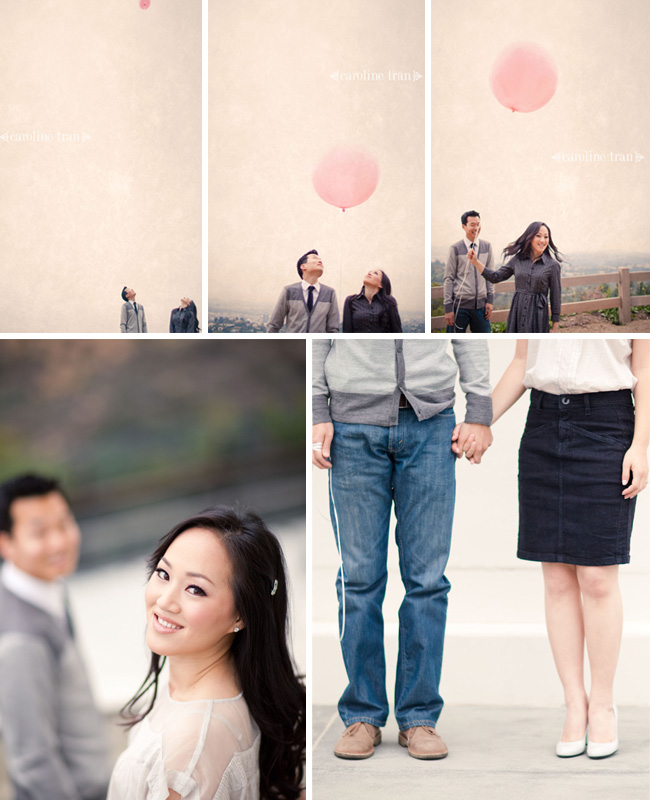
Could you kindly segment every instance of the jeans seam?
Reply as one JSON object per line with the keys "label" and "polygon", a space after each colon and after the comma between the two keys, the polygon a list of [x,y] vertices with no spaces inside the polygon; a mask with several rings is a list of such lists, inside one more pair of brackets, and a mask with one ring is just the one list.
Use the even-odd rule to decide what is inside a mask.
{"label": "jeans seam", "polygon": [[342,720],[346,728],[358,722],[363,722],[374,726],[380,728],[385,726],[386,721],[382,722],[372,719],[368,717],[354,717],[347,720],[343,717]]}

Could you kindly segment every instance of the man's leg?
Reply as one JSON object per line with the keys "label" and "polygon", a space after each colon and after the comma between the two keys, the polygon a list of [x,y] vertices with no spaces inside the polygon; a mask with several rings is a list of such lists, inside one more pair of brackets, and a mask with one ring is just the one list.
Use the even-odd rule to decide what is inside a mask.
{"label": "man's leg", "polygon": [[444,574],[449,555],[455,496],[455,458],[450,447],[455,418],[451,409],[420,423],[411,409],[400,412],[400,424],[393,443],[395,450],[394,496],[397,521],[396,536],[400,557],[400,570],[406,593],[399,612],[399,652],[395,693],[396,717],[400,730],[421,726],[435,727],[443,705],[439,690],[447,609],[447,596],[450,585]]}
{"label": "man's leg", "polygon": [[383,604],[387,575],[387,550],[392,494],[391,485],[392,463],[387,447],[390,428],[370,425],[334,423],[334,435],[331,451],[332,458],[330,504],[332,523],[339,540],[343,567],[343,583],[340,569],[337,578],[337,588],[342,652],[349,683],[339,702],[339,713],[346,727],[360,721],[379,727],[384,726],[388,715],[385,672]]}
{"label": "man's leg", "polygon": [[470,331],[476,333],[491,333],[491,326],[489,320],[485,318],[485,306],[472,310],[470,320]]}

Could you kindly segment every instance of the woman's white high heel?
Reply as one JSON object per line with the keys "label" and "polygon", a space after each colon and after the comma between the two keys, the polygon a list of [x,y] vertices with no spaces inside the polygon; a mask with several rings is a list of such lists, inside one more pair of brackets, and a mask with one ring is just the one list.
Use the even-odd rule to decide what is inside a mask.
{"label": "woman's white high heel", "polygon": [[571,742],[567,742],[559,741],[556,745],[556,754],[558,757],[565,758],[581,755],[587,748],[586,739],[587,741],[587,733],[586,731],[581,739]]}
{"label": "woman's white high heel", "polygon": [[612,742],[599,743],[588,740],[587,745],[587,753],[588,757],[596,759],[603,758],[613,755],[619,748],[618,729],[618,721],[617,708],[614,704],[613,709],[615,719],[616,733],[615,738]]}

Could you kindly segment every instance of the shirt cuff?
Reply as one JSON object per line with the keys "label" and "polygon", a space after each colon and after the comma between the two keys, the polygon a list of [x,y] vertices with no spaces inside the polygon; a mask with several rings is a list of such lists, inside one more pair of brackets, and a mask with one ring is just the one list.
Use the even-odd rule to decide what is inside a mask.
{"label": "shirt cuff", "polygon": [[453,301],[450,303],[444,303],[444,305],[445,313],[449,313],[453,312]]}
{"label": "shirt cuff", "polygon": [[492,404],[492,400],[490,396],[468,393],[466,396],[466,408],[465,423],[481,424],[489,426],[491,425],[493,413]]}
{"label": "shirt cuff", "polygon": [[312,395],[312,425],[323,423],[331,422],[332,420],[330,415],[328,397],[327,395]]}

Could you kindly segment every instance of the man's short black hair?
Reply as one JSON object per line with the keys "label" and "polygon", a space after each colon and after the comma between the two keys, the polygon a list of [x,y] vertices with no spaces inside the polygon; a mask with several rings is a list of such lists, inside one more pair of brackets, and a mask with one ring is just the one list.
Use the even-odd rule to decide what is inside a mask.
{"label": "man's short black hair", "polygon": [[303,275],[301,267],[307,260],[309,255],[314,254],[318,255],[318,250],[313,249],[301,256],[297,263],[297,270],[300,277],[302,280]]}
{"label": "man's short black hair", "polygon": [[11,516],[11,507],[14,501],[25,498],[44,496],[54,492],[58,493],[69,503],[68,499],[57,480],[32,474],[24,474],[11,479],[0,485],[0,530],[11,535],[13,520]]}
{"label": "man's short black hair", "polygon": [[126,286],[125,286],[122,291],[121,294],[122,299],[126,302],[127,301],[126,292],[128,287]]}
{"label": "man's short black hair", "polygon": [[471,211],[464,212],[461,217],[461,222],[464,227],[467,223],[468,217],[478,217],[480,220],[480,214],[474,210],[469,210]]}

